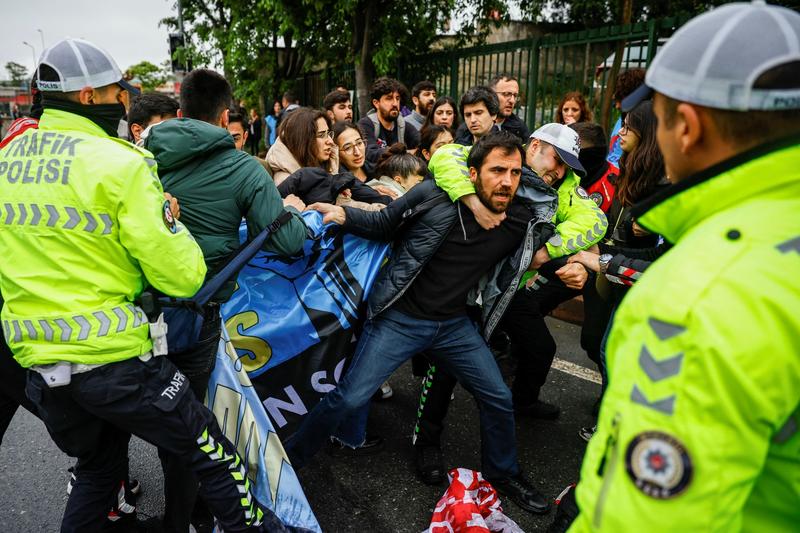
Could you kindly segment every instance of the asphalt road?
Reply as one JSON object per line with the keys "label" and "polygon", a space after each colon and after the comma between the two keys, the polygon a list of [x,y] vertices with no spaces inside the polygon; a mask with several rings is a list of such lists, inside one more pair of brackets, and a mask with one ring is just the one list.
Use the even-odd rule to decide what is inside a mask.
{"label": "asphalt road", "polygon": [[[413,473],[411,439],[419,392],[419,379],[412,377],[409,364],[399,369],[390,380],[396,394],[389,401],[373,403],[369,428],[386,438],[386,449],[374,456],[363,458],[332,458],[322,452],[298,474],[324,532],[421,532],[428,527],[433,509],[446,487],[430,487],[418,481]],[[24,410],[19,410],[0,447],[0,530],[4,533],[57,532],[66,499],[67,468],[74,462],[51,442],[42,423]],[[591,407],[600,389],[599,385],[575,375],[581,373],[580,367],[569,373],[553,368],[542,392],[542,399],[558,404],[563,411],[557,421],[544,421],[521,418],[516,422],[520,464],[544,495],[553,498],[568,484],[577,479],[585,444],[576,434],[580,426],[592,425]],[[450,467],[480,468],[478,411],[469,394],[459,387],[449,411],[443,445],[446,464]],[[162,476],[155,448],[134,438],[130,446],[131,474],[142,482],[144,490],[139,502],[140,515],[149,516],[163,512]],[[594,369],[579,346],[579,328],[564,322],[548,319],[559,347],[558,358],[567,362],[558,367],[570,367],[569,362]],[[527,532],[543,531],[552,519],[552,513],[543,517],[530,514],[510,502],[503,502],[504,511]]]}

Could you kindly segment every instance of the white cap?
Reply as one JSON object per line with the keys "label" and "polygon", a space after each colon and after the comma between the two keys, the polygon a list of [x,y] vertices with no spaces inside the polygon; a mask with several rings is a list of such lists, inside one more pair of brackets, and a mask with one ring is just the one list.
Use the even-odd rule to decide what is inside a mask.
{"label": "white cap", "polygon": [[45,65],[53,69],[58,75],[59,81],[45,81],[37,79],[38,88],[42,91],[67,92],[78,91],[85,87],[98,88],[113,84],[118,84],[125,89],[134,94],[139,94],[139,90],[132,86],[123,79],[122,73],[114,60],[107,52],[87,41],[69,38],[60,41],[44,51],[39,61],[39,66]]}
{"label": "white cap", "polygon": [[[767,5],[761,0],[751,3],[733,3],[724,5],[694,18],[678,30],[658,52],[647,71],[644,84],[622,102],[622,111],[628,111],[655,91],[676,100],[718,109],[742,111],[757,110],[800,109],[800,20],[800,14],[787,8]],[[793,63],[792,81],[787,85],[785,80],[770,87],[768,83],[756,83],[761,75],[776,67]]]}
{"label": "white cap", "polygon": [[575,170],[585,174],[586,171],[579,161],[580,143],[580,138],[577,132],[565,125],[557,123],[550,123],[542,126],[533,132],[529,137],[538,139],[552,145],[556,150],[562,160],[570,167]]}

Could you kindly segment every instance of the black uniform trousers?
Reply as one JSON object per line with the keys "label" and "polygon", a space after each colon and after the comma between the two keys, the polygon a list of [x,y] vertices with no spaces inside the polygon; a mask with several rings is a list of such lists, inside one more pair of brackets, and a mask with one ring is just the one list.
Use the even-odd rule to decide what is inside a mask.
{"label": "black uniform trousers", "polygon": [[89,371],[72,375],[71,383],[51,389],[37,372],[29,372],[27,394],[36,406],[54,441],[62,451],[79,459],[80,471],[67,503],[62,523],[62,532],[93,532],[101,530],[105,523],[113,488],[127,471],[127,444],[131,433],[182,459],[201,481],[203,497],[226,531],[288,531],[270,510],[261,510],[245,486],[244,467],[234,447],[222,434],[213,414],[199,402],[189,388],[188,379],[165,357],[154,357],[146,361],[136,358],[104,365]]}
{"label": "black uniform trousers", "polygon": [[[199,483],[197,478],[189,467],[180,458],[159,447],[158,452],[164,474],[164,492],[165,502],[164,527],[167,531],[182,532],[188,531],[190,523],[209,522],[211,518],[205,501],[197,498]],[[190,387],[195,396],[200,402],[204,401],[211,373],[214,369],[221,331],[221,320],[219,306],[214,303],[205,307],[204,320],[201,330],[198,344],[186,352],[173,354],[166,356],[189,380]]]}

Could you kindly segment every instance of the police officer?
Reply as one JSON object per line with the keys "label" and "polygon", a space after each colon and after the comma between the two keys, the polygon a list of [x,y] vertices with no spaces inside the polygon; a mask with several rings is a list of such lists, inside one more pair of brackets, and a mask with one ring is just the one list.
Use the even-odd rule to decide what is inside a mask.
{"label": "police officer", "polygon": [[800,15],[792,10],[757,2],[728,4],[695,18],[679,30],[658,53],[648,71],[645,84],[622,104],[626,110],[654,91],[654,110],[658,118],[657,139],[673,186],[634,209],[637,223],[676,246],[651,266],[620,306],[608,342],[609,387],[603,400],[597,431],[590,440],[577,489],[579,515],[569,531],[797,531],[800,517],[800,319]]}
{"label": "police officer", "polygon": [[260,509],[250,493],[242,463],[233,446],[223,437],[214,417],[191,393],[185,376],[153,348],[148,321],[133,301],[147,284],[176,297],[192,296],[202,284],[206,269],[200,249],[186,229],[174,219],[155,171],[155,163],[150,154],[114,137],[131,90],[113,59],[90,42],[67,38],[43,52],[38,69],[39,88],[44,92],[44,111],[38,130],[29,129],[0,150],[0,204],[3,208],[0,245],[0,291],[5,299],[2,316],[4,335],[19,365],[30,369],[27,391],[56,443],[65,453],[78,458],[77,478],[66,506],[61,531],[97,531],[104,524],[113,486],[126,475],[129,432],[182,457],[202,481],[205,498],[226,531],[285,530],[270,513]]}

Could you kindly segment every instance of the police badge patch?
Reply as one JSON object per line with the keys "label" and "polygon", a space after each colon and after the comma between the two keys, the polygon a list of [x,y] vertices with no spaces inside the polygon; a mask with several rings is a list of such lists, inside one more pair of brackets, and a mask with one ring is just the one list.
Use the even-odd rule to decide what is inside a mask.
{"label": "police badge patch", "polygon": [[593,200],[597,207],[601,207],[603,202],[603,197],[601,193],[599,192],[594,192],[589,195],[589,199]]}
{"label": "police badge patch", "polygon": [[585,190],[580,186],[576,186],[575,191],[577,195],[578,196],[583,199],[587,199],[590,197],[589,196]]}
{"label": "police badge patch", "polygon": [[692,478],[693,468],[689,455],[682,443],[669,434],[657,431],[642,432],[633,438],[627,448],[626,455],[626,470],[631,479],[638,489],[645,494],[656,499],[667,499],[677,496],[687,488]]}
{"label": "police badge patch", "polygon": [[176,222],[171,210],[170,205],[170,201],[166,200],[163,205],[162,210],[163,220],[165,225],[170,232],[175,233],[177,232],[177,227]]}

